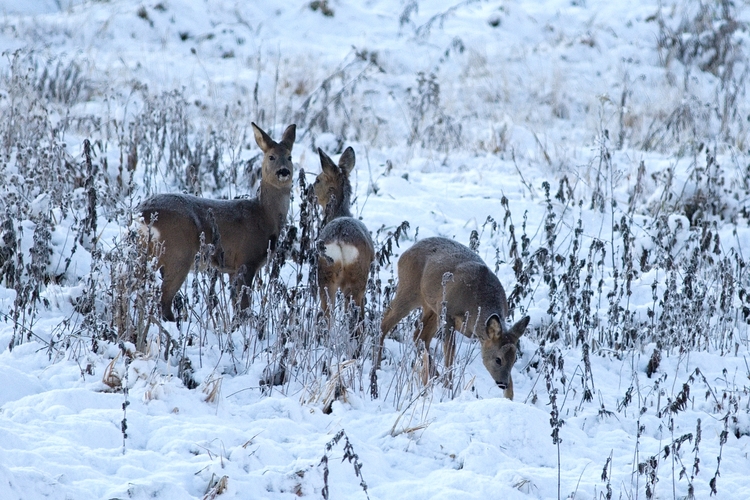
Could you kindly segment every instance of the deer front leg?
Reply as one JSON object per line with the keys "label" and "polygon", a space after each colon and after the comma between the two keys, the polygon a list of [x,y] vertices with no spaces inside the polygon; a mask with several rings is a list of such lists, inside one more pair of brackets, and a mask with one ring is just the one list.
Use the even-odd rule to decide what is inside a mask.
{"label": "deer front leg", "polygon": [[443,327],[443,344],[446,384],[449,385],[452,383],[452,371],[455,355],[455,319],[451,316],[447,316],[445,320],[445,324]]}
{"label": "deer front leg", "polygon": [[252,285],[255,274],[255,269],[252,269],[248,266],[244,266],[236,273],[231,275],[231,280],[234,286],[235,304],[239,306],[239,311],[243,311],[250,307],[250,298]]}
{"label": "deer front leg", "polygon": [[504,391],[504,397],[510,400],[513,400],[514,395],[513,386],[512,376],[509,376],[508,381],[507,387]]}

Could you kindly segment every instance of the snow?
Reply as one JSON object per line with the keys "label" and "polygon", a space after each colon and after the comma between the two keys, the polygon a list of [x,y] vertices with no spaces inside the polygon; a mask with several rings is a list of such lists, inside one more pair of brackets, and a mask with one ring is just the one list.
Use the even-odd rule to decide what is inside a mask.
{"label": "snow", "polygon": [[[357,151],[352,212],[372,230],[392,230],[407,219],[411,227],[396,256],[418,237],[445,236],[467,244],[473,229],[481,235],[479,252],[510,293],[515,281],[502,197],[506,197],[517,236],[524,222],[534,250],[543,247],[547,204],[541,182],[550,181],[556,226],[566,228],[554,245],[562,254],[572,250],[573,228],[582,219],[581,259],[597,238],[609,243],[634,191],[641,161],[646,169],[633,218],[634,254],[655,250],[657,239],[639,218],[662,209],[676,255],[696,237],[686,214],[672,212],[665,200],[699,194],[694,168],[706,154],[686,153],[684,142],[646,150],[633,144],[648,135],[650,121],[666,116],[685,98],[678,85],[668,83],[686,71],[678,61],[665,64],[657,47],[659,2],[566,1],[329,1],[333,18],[311,9],[309,1],[267,2],[172,0],[162,2],[13,0],[0,5],[0,51],[22,49],[50,60],[78,61],[91,86],[89,99],[76,104],[73,112],[123,122],[138,116],[149,96],[179,90],[190,120],[229,127],[237,115],[259,121],[275,139],[298,115],[309,95],[311,109],[323,108],[329,96],[322,83],[344,67],[346,76],[329,80],[331,93],[346,92],[350,125],[331,111],[331,132],[318,133],[299,122],[293,160],[311,177],[320,170],[315,146],[335,154],[341,139]],[[58,333],[81,318],[75,307],[92,264],[91,253],[79,247],[67,265],[68,282],[48,284],[24,342],[11,348],[15,289],[0,286],[0,436],[0,499],[205,498],[217,479],[227,476],[226,490],[217,498],[319,498],[328,483],[329,498],[364,498],[363,479],[370,499],[603,498],[610,486],[615,498],[646,498],[647,473],[638,474],[638,465],[659,456],[654,498],[687,498],[689,480],[679,474],[683,464],[699,498],[707,498],[717,466],[716,498],[750,498],[750,378],[747,325],[738,320],[731,346],[713,338],[705,350],[667,349],[655,374],[645,376],[654,343],[619,352],[603,347],[590,355],[564,341],[542,345],[538,340],[550,325],[548,286],[540,279],[519,306],[533,318],[513,372],[515,401],[505,400],[483,367],[476,342],[461,340],[458,359],[467,360],[466,372],[455,397],[437,380],[424,391],[401,374],[417,358],[408,333],[385,340],[386,359],[379,373],[379,398],[371,399],[367,387],[371,358],[343,375],[353,381],[328,415],[315,395],[327,381],[304,377],[268,391],[261,388],[266,362],[230,361],[217,344],[189,348],[198,388],[188,389],[179,377],[175,358],[163,359],[156,341],[126,364],[117,345],[72,335],[60,346]],[[30,216],[52,213],[52,274],[62,273],[74,242],[75,216],[60,212],[51,196],[31,186]],[[564,177],[579,197],[588,200],[600,184],[602,136],[608,130],[613,162],[603,181],[619,212],[574,206],[553,197]],[[641,271],[633,280],[629,311],[644,321],[668,288],[668,276],[661,267]],[[740,220],[716,227],[723,253],[742,252],[750,243],[747,221],[736,213],[748,200],[727,199],[725,208]],[[734,182],[743,182],[747,137],[708,146]],[[615,284],[613,247],[600,264],[604,293],[593,296],[592,317],[608,322],[607,294]],[[419,73],[440,83],[440,107],[426,107],[422,117],[413,116]],[[106,252],[116,248],[129,222],[99,214],[99,243]],[[711,103],[717,80],[694,69],[686,78],[702,110]],[[135,173],[138,198],[155,191],[177,190],[174,174],[162,169],[154,186],[144,187],[142,170]],[[548,383],[557,390],[561,442],[553,442]],[[450,130],[429,144],[426,126],[460,123],[460,139],[452,144]],[[21,220],[21,251],[28,263],[36,223]],[[69,155],[80,160],[84,136],[71,127],[65,138]],[[666,412],[686,382],[692,388],[684,409]],[[563,359],[546,381],[541,350]],[[630,128],[622,149],[615,149],[621,110]],[[362,465],[361,480],[342,446],[347,438]],[[113,175],[119,152],[114,132],[106,155]],[[246,194],[241,181],[205,196]],[[712,131],[716,121],[709,112],[693,126],[700,132]],[[252,144],[237,151],[239,161],[251,159],[258,151]],[[379,275],[384,282],[395,277],[395,256]],[[11,182],[14,164],[3,158],[4,180]],[[106,384],[107,376],[121,380],[127,394]],[[689,432],[678,453],[663,450]],[[743,22],[750,20],[750,10],[743,4],[737,8]],[[346,435],[327,452],[326,447],[341,429]],[[692,472],[695,457],[700,457],[700,472]],[[331,471],[325,481],[322,457]],[[587,383],[593,400],[583,400]],[[13,89],[0,89],[0,102]],[[410,141],[415,123],[421,133]]]}

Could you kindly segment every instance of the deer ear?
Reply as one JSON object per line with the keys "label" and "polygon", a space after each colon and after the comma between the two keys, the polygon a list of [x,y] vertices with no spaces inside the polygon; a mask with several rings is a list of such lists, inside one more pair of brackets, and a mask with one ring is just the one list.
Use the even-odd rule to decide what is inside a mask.
{"label": "deer ear", "polygon": [[284,132],[280,144],[284,146],[291,152],[294,143],[296,138],[296,124],[290,124]]}
{"label": "deer ear", "polygon": [[339,160],[339,168],[348,175],[354,169],[355,163],[355,154],[353,148],[350,146],[344,151]]}
{"label": "deer ear", "polygon": [[320,148],[318,148],[318,151],[320,159],[322,170],[326,173],[330,175],[338,175],[339,170],[331,158]]}
{"label": "deer ear", "polygon": [[265,152],[269,150],[274,144],[274,142],[268,134],[261,129],[254,123],[251,123],[257,145]]}
{"label": "deer ear", "polygon": [[486,338],[492,341],[499,341],[503,334],[503,330],[500,318],[497,314],[492,314],[487,320],[485,326],[485,334]]}
{"label": "deer ear", "polygon": [[514,343],[522,336],[526,329],[530,321],[530,316],[525,316],[511,327],[507,334],[511,338]]}

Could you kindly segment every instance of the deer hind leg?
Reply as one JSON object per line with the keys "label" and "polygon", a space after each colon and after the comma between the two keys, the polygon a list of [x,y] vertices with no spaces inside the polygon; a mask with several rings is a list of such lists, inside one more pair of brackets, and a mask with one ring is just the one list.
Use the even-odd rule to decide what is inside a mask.
{"label": "deer hind leg", "polygon": [[161,304],[162,317],[167,321],[176,321],[172,309],[172,303],[175,296],[184,282],[192,266],[193,260],[191,256],[185,254],[176,258],[169,263],[165,262],[161,267],[162,281],[162,290],[160,302]]}
{"label": "deer hind leg", "polygon": [[319,284],[319,296],[322,314],[327,318],[328,325],[329,329],[332,325],[333,309],[335,303],[335,299],[336,289],[325,285],[326,284]]}
{"label": "deer hind leg", "polygon": [[333,313],[333,308],[335,307],[336,295],[339,285],[341,270],[341,263],[329,262],[326,256],[322,255],[319,258],[317,273],[317,277],[321,309],[324,314],[328,316],[329,328],[331,325]]}
{"label": "deer hind leg", "polygon": [[437,371],[430,350],[430,345],[432,340],[436,333],[438,320],[438,316],[434,311],[422,304],[422,317],[420,322],[415,329],[413,336],[415,344],[417,348],[417,356],[422,360],[422,374],[421,378],[424,385],[427,385],[429,379],[437,375]]}
{"label": "deer hind leg", "polygon": [[418,282],[412,286],[407,282],[402,280],[398,284],[395,297],[393,298],[383,316],[381,323],[381,333],[375,366],[379,367],[382,354],[383,344],[386,336],[396,325],[402,319],[411,311],[420,305]]}
{"label": "deer hind leg", "polygon": [[355,284],[350,283],[344,290],[345,297],[352,302],[355,309],[352,313],[352,319],[354,324],[351,330],[351,336],[355,339],[357,344],[354,355],[358,358],[361,354],[365,339],[364,310],[364,299],[365,291],[364,287],[360,287]]}
{"label": "deer hind leg", "polygon": [[421,339],[424,343],[426,348],[429,348],[432,339],[436,333],[438,317],[436,313],[430,309],[423,306],[423,311],[420,323],[415,330],[413,336],[415,344]]}

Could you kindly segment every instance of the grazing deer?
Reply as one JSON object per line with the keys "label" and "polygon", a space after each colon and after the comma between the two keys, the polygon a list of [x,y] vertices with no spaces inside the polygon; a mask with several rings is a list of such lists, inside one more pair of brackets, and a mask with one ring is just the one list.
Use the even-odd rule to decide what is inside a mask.
{"label": "grazing deer", "polygon": [[382,319],[381,334],[377,366],[382,355],[383,343],[386,336],[410,311],[421,305],[422,311],[421,325],[414,333],[414,341],[423,340],[427,349],[437,331],[439,319],[445,302],[444,349],[446,369],[451,369],[455,354],[455,331],[459,330],[469,337],[476,336],[480,340],[482,360],[486,368],[506,398],[513,399],[513,385],[511,370],[516,360],[516,342],[524,332],[530,319],[527,315],[507,330],[504,321],[509,311],[505,293],[497,277],[475,253],[465,246],[447,238],[433,237],[421,240],[404,252],[398,262],[398,283],[396,293]]}
{"label": "grazing deer", "polygon": [[213,265],[222,272],[229,273],[241,308],[249,307],[249,288],[257,271],[265,262],[269,249],[274,250],[279,234],[285,223],[289,207],[293,177],[292,149],[295,139],[296,127],[293,123],[284,131],[281,142],[277,142],[252,122],[255,139],[263,154],[260,190],[257,197],[250,199],[214,200],[183,194],[158,194],[144,201],[138,208],[143,217],[143,232],[148,235],[150,250],[158,254],[158,265],[161,269],[162,283],[161,309],[164,320],[173,321],[172,301],[193,266],[201,245],[201,233],[205,242],[214,244],[214,250],[210,257]]}
{"label": "grazing deer", "polygon": [[330,316],[329,300],[335,301],[336,292],[340,289],[347,300],[351,299],[359,309],[359,318],[363,314],[364,296],[371,263],[374,258],[374,246],[368,230],[362,222],[352,217],[350,210],[351,187],[349,176],[355,165],[355,154],[352,148],[348,147],[341,156],[337,166],[325,152],[318,148],[322,171],[317,177],[313,187],[319,203],[324,211],[323,227],[319,235],[325,252],[319,256],[317,274],[322,310]]}

